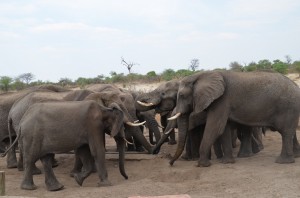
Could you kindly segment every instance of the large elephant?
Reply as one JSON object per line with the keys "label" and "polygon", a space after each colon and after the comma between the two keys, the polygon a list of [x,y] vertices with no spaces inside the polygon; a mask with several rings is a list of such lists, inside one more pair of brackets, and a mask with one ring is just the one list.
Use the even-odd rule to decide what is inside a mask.
{"label": "large elephant", "polygon": [[[54,102],[65,101],[76,101],[83,100],[87,96],[94,92],[87,90],[80,90],[64,92],[55,92],[48,90],[39,90],[28,94],[16,101],[11,108],[9,112],[7,120],[8,120],[8,129],[10,136],[14,139],[16,136],[16,131],[18,131],[20,121],[27,110],[30,106],[36,103],[50,102],[50,101]],[[10,168],[16,167],[17,163],[16,157],[15,148],[10,149]],[[22,155],[20,155],[20,159],[18,165],[19,170],[23,169]],[[35,167],[34,172],[35,174],[39,174],[40,170]]]}
{"label": "large elephant", "polygon": [[243,73],[227,71],[212,71],[199,73],[184,78],[180,83],[177,98],[177,117],[179,133],[179,143],[175,154],[170,162],[171,166],[181,154],[183,150],[187,133],[189,126],[189,116],[192,112],[196,114],[205,111],[207,112],[207,118],[206,125],[201,145],[199,151],[200,157],[198,163],[199,166],[210,166],[209,155],[210,148],[218,136],[222,134],[228,120],[251,126],[266,126],[278,131],[282,137],[282,150],[280,155],[276,160],[277,163],[289,163],[294,162],[294,157],[300,156],[300,149],[296,134],[296,128],[298,124],[300,105],[300,92],[298,86],[292,81],[281,74],[268,72],[255,72]]}
{"label": "large elephant", "polygon": [[[29,88],[16,92],[9,92],[1,94],[0,95],[0,147],[1,145],[0,150],[4,151],[6,146],[9,144],[9,134],[7,124],[8,115],[11,108],[16,101],[30,93],[42,90],[46,90],[54,92],[66,93],[70,90],[57,86],[51,85],[44,85],[42,86],[38,86]],[[15,168],[17,165],[17,161],[15,156],[12,151],[7,154],[7,167],[10,168]]]}
{"label": "large elephant", "polygon": [[[113,85],[107,84],[98,84],[87,87],[88,90],[91,90],[96,92],[103,93],[105,92],[105,103],[108,104],[112,102],[114,102],[118,104],[121,108],[123,112],[127,115],[130,122],[134,122],[138,120],[138,116],[137,118],[135,103],[133,97],[129,92],[120,90],[119,88]],[[131,139],[132,136],[133,138],[134,139],[130,141],[132,142],[133,140],[137,151],[143,151],[143,147],[144,148],[150,153],[152,153],[153,145],[152,147],[144,136],[140,128],[127,125],[125,125],[125,131],[126,139]]]}
{"label": "large elephant", "polygon": [[[76,154],[80,156],[83,160],[83,166],[82,173],[75,173],[76,180],[80,185],[86,177],[92,172],[91,160],[87,160],[87,164],[85,165],[87,155],[90,153],[95,162],[100,181],[99,185],[102,186],[110,185],[105,164],[105,147],[104,136],[106,131],[110,131],[110,135],[115,138],[118,145],[119,153],[120,157],[119,162],[120,173],[127,179],[124,167],[124,157],[125,149],[123,121],[124,116],[122,111],[117,104],[112,104],[110,108],[103,107],[94,101],[68,101],[66,102],[50,102],[33,104],[25,113],[20,123],[20,128],[14,144],[19,140],[20,152],[22,152],[24,157],[24,178],[21,185],[22,189],[32,190],[36,189],[33,180],[32,168],[35,162],[40,159],[43,165],[45,172],[45,181],[48,191],[54,191],[62,189],[63,185],[59,183],[54,174],[52,169],[51,156],[55,153],[64,153],[76,149]],[[88,145],[88,148],[83,145]]]}

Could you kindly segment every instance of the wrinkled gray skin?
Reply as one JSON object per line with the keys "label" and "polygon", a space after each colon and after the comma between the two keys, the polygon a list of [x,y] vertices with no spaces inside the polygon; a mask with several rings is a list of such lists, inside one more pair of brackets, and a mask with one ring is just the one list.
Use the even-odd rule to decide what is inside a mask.
{"label": "wrinkled gray skin", "polygon": [[[94,92],[87,90],[80,90],[64,92],[55,92],[47,90],[39,90],[34,92],[30,93],[16,101],[9,111],[8,120],[8,126],[9,132],[12,138],[16,138],[16,132],[19,128],[19,124],[23,116],[27,110],[30,106],[36,103],[49,102],[57,102],[66,100],[67,101],[74,101],[83,100],[85,97]],[[10,152],[14,157],[15,161],[11,161],[10,163],[10,167],[12,168],[17,166],[15,148],[13,148]],[[18,164],[18,168],[19,170],[23,170],[23,164],[22,155],[20,155],[20,159]],[[39,169],[35,167],[34,175],[35,174],[39,174],[41,173]]]}
{"label": "wrinkled gray skin", "polygon": [[209,156],[210,148],[220,134],[222,134],[228,120],[251,126],[265,126],[277,131],[282,135],[282,150],[280,155],[276,160],[277,163],[291,163],[295,161],[294,158],[300,156],[300,149],[296,134],[296,128],[298,124],[300,105],[300,92],[298,86],[288,78],[280,74],[265,72],[251,72],[247,73],[224,71],[213,71],[209,72],[198,73],[184,78],[180,84],[177,97],[177,113],[182,113],[177,119],[179,132],[179,143],[175,154],[173,158],[170,162],[171,166],[176,161],[181,154],[183,150],[189,126],[189,117],[192,112],[197,114],[205,110],[207,111],[207,121],[201,145],[199,151],[200,157],[198,162],[198,166],[210,166]]}
{"label": "wrinkled gray skin", "polygon": [[[108,108],[101,106],[96,101],[68,101],[66,102],[52,102],[38,103],[31,105],[24,115],[20,123],[20,128],[15,142],[19,139],[20,152],[23,152],[24,162],[24,178],[21,185],[21,189],[32,190],[36,189],[33,180],[32,169],[36,161],[40,159],[43,165],[45,172],[45,180],[46,186],[49,191],[54,191],[62,189],[63,185],[59,183],[54,174],[52,168],[52,163],[51,158],[54,153],[64,153],[75,149],[77,154],[83,161],[83,168],[81,173],[75,173],[74,178],[81,185],[83,181],[92,171],[92,159],[94,159],[100,181],[99,185],[104,186],[111,185],[108,179],[105,164],[105,146],[104,137],[105,131],[109,130],[112,137],[115,137],[118,144],[120,159],[120,173],[127,179],[124,167],[124,153],[125,147],[123,125],[123,113],[117,105],[112,106],[112,108]],[[88,145],[88,148],[83,145]]]}
{"label": "wrinkled gray skin", "polygon": [[[156,113],[159,113],[161,116],[161,123],[164,128],[168,127],[167,126],[167,119],[171,114],[176,105],[178,88],[179,86],[179,81],[177,80],[171,80],[161,85],[152,91],[147,93],[143,93],[138,95],[135,100],[135,104],[138,111],[148,111],[154,109],[155,109]],[[175,130],[171,131],[170,136],[169,144],[176,144],[175,135]],[[154,105],[148,107],[140,105],[140,104],[136,102],[139,101],[146,103],[151,103]]]}
{"label": "wrinkled gray skin", "polygon": [[[98,84],[87,87],[88,90],[90,90],[101,93],[106,92],[107,93],[106,102],[107,103],[115,102],[116,103],[120,106],[125,115],[128,115],[128,121],[133,122],[137,120],[138,120],[136,113],[136,109],[134,100],[132,95],[126,91],[122,91],[117,87],[113,85],[107,84]],[[130,142],[134,142],[136,151],[143,151],[143,147],[144,148],[150,153],[152,153],[152,147],[146,139],[142,133],[140,127],[136,127],[125,125],[125,131],[126,139],[130,141]],[[132,136],[133,138],[135,140],[132,140]]]}
{"label": "wrinkled gray skin", "polygon": [[[156,144],[160,139],[161,137],[159,126],[155,118],[155,115],[156,113],[154,109],[146,111],[139,111],[137,108],[137,112],[136,112],[138,120],[142,121],[146,121],[145,126],[148,128],[149,132],[149,140],[152,145]],[[127,92],[126,91],[132,95],[135,101],[137,100],[135,99],[139,96],[140,92],[135,91],[121,90],[125,92]],[[154,142],[154,138],[155,136],[155,140]]]}
{"label": "wrinkled gray skin", "polygon": [[[9,140],[8,121],[8,115],[11,108],[16,101],[30,93],[37,91],[44,90],[48,90],[54,92],[66,92],[70,90],[68,90],[58,86],[50,85],[42,85],[44,86],[39,86],[33,87],[16,92],[11,92],[0,94],[0,146],[0,150],[5,151],[5,147],[9,145],[10,144]],[[10,151],[7,155],[7,167],[10,168],[15,168],[17,165],[17,161],[16,157],[14,153],[15,148],[14,148],[10,150]]]}

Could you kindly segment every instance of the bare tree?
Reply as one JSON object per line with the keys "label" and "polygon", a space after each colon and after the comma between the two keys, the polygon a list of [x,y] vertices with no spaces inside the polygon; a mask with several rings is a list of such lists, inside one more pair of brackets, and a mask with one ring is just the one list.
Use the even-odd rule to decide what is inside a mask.
{"label": "bare tree", "polygon": [[232,61],[229,65],[230,69],[236,71],[242,71],[243,70],[243,66],[239,63],[235,61],[233,63]]}
{"label": "bare tree", "polygon": [[30,81],[32,81],[34,79],[34,75],[31,73],[25,73],[20,75],[16,78],[19,80],[26,83],[28,85]]}
{"label": "bare tree", "polygon": [[286,62],[287,64],[291,64],[292,60],[290,56],[288,55],[286,55],[285,58],[286,58]]}
{"label": "bare tree", "polygon": [[126,62],[124,58],[122,56],[121,59],[121,63],[127,67],[129,74],[131,74],[131,68],[135,65],[139,65],[136,63],[130,62]]}
{"label": "bare tree", "polygon": [[199,66],[199,59],[192,59],[190,64],[189,69],[192,69],[190,70],[195,71]]}

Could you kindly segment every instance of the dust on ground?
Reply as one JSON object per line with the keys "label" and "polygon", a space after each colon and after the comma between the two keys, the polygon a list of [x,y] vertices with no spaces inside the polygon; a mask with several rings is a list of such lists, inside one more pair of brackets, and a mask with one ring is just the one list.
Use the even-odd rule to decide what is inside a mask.
{"label": "dust on ground", "polygon": [[[62,191],[50,192],[46,190],[43,174],[34,176],[34,181],[39,189],[33,191],[21,190],[20,185],[22,180],[23,174],[15,169],[6,169],[6,161],[4,158],[0,160],[0,170],[5,171],[6,177],[6,195],[17,196],[48,197],[80,197],[123,198],[136,195],[152,196],[157,195],[189,194],[192,198],[205,197],[280,197],[298,197],[300,194],[300,159],[296,157],[296,162],[291,164],[278,164],[274,162],[281,149],[281,137],[279,133],[268,131],[263,140],[265,148],[259,153],[247,158],[236,158],[236,164],[221,164],[218,159],[212,158],[212,167],[196,167],[197,161],[188,161],[178,160],[171,168],[167,155],[175,153],[176,145],[172,145],[164,144],[159,155],[141,154],[126,154],[126,161],[125,166],[129,179],[125,180],[119,172],[118,165],[117,154],[107,154],[107,158],[106,163],[108,171],[108,176],[113,185],[109,187],[96,187],[99,179],[95,172],[85,180],[82,187],[77,184],[74,179],[69,176],[70,171],[73,166],[74,158],[73,154],[61,154],[55,156],[59,162],[59,166],[54,169],[55,174],[60,182],[66,187]],[[114,145],[113,140],[108,140],[110,143],[109,150],[114,151]],[[234,148],[234,155],[236,156],[238,148]],[[42,168],[41,163],[37,161],[37,166]]]}

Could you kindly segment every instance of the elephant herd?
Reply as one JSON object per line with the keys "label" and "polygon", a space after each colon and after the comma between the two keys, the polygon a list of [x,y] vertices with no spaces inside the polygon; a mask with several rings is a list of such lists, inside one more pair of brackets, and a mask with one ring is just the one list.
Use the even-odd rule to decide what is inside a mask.
{"label": "elephant herd", "polygon": [[[300,148],[296,134],[298,124],[300,108],[300,90],[295,83],[283,75],[270,72],[253,72],[211,71],[197,73],[179,80],[166,81],[152,91],[144,93],[125,90],[110,84],[95,84],[80,90],[70,90],[51,85],[34,87],[20,91],[0,94],[0,149],[3,156],[7,156],[7,168],[17,168],[24,171],[24,176],[21,185],[21,189],[32,190],[36,189],[33,179],[33,175],[42,173],[35,165],[37,160],[41,160],[44,170],[46,187],[50,191],[63,190],[63,186],[56,178],[52,169],[59,164],[56,160],[54,155],[60,153],[66,153],[74,150],[75,164],[70,174],[80,186],[95,169],[99,177],[99,186],[111,185],[105,165],[105,133],[114,138],[119,156],[119,169],[122,176],[128,180],[124,165],[125,157],[125,150],[158,154],[163,143],[177,144],[177,149],[170,161],[171,166],[180,156],[187,160],[198,159],[198,166],[206,167],[211,165],[211,153],[212,147],[216,156],[221,159],[223,163],[234,163],[233,149],[236,145],[237,136],[241,143],[237,157],[248,157],[263,149],[262,136],[266,128],[280,132],[282,139],[282,149],[276,163],[294,163],[294,158],[300,156]],[[149,140],[143,135],[144,124],[149,130]],[[160,115],[161,127],[155,118],[156,113]],[[178,140],[175,139],[175,129],[178,129]],[[16,156],[16,150],[19,150],[19,161]],[[164,129],[162,134],[160,128]]]}

